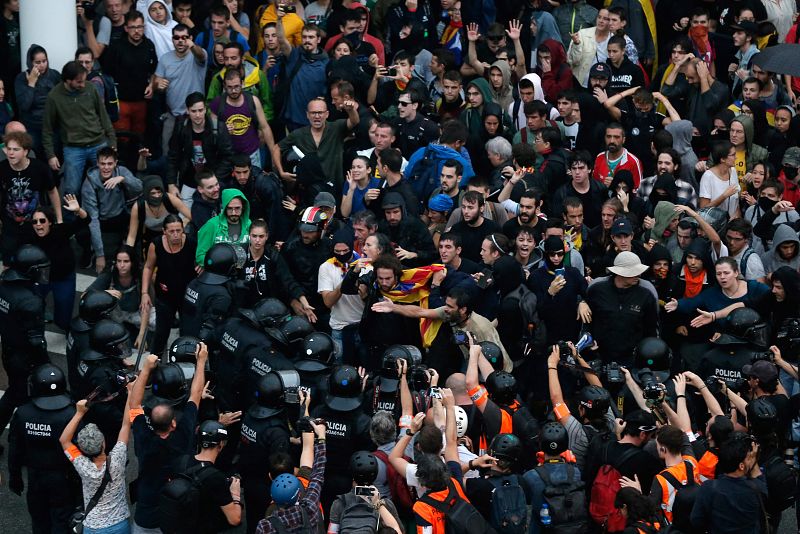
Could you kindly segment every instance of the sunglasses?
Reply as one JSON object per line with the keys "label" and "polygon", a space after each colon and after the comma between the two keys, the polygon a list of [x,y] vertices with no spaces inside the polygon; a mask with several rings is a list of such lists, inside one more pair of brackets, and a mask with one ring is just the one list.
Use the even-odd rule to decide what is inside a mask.
{"label": "sunglasses", "polygon": [[412,102],[402,101],[398,101],[398,105],[402,107],[408,106],[412,104]]}
{"label": "sunglasses", "polygon": [[181,41],[189,39],[189,36],[175,35],[173,35],[172,38],[174,40],[179,40]]}
{"label": "sunglasses", "polygon": [[34,224],[44,224],[48,222],[49,222],[47,218],[36,218],[38,219],[33,219],[30,221]]}
{"label": "sunglasses", "polygon": [[647,425],[649,426],[640,426],[636,428],[641,432],[645,432],[648,433],[653,432],[657,430],[657,426],[651,426]]}
{"label": "sunglasses", "polygon": [[547,255],[551,257],[561,257],[565,256],[565,252],[563,251],[555,251],[551,252],[547,252]]}

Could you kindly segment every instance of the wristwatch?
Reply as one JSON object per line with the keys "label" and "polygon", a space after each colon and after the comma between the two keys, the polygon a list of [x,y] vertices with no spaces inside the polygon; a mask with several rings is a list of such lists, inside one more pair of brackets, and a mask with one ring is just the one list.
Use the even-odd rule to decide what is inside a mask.
{"label": "wristwatch", "polygon": [[405,431],[405,435],[410,436],[408,437],[412,437],[414,436],[414,432],[412,432],[410,428],[406,428]]}

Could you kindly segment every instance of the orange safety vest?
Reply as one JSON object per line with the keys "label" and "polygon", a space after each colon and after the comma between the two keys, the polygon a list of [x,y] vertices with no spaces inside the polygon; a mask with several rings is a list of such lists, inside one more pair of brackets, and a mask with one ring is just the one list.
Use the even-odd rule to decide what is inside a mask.
{"label": "orange safety vest", "polygon": [[[432,527],[432,534],[445,534],[445,524],[444,513],[434,508],[425,502],[418,500],[414,505],[412,509],[417,517]],[[450,493],[449,487],[436,492],[426,494],[438,502],[444,502]],[[452,483],[460,497],[466,501],[470,502],[466,496],[459,482],[455,479],[451,478]],[[423,534],[425,527],[417,523],[417,534]]]}
{"label": "orange safety vest", "polygon": [[692,463],[693,469],[693,478],[695,484],[700,485],[701,481],[699,477],[697,460],[690,456],[683,456],[683,461],[679,464],[667,468],[661,471],[656,477],[661,489],[661,509],[667,521],[672,524],[672,508],[678,489],[673,487],[661,474],[661,473],[668,472],[682,483],[687,480],[687,476],[686,462]]}
{"label": "orange safety vest", "polygon": [[716,467],[718,463],[718,456],[710,450],[707,450],[698,462],[699,472],[701,475],[707,479],[714,479]]}
{"label": "orange safety vest", "polygon": [[[515,400],[512,404],[506,407],[499,406],[501,415],[501,423],[499,432],[500,434],[507,433],[513,433],[513,415],[520,408],[520,403]],[[489,445],[487,436],[484,432],[479,439],[479,447],[481,454],[485,454],[488,450]]]}

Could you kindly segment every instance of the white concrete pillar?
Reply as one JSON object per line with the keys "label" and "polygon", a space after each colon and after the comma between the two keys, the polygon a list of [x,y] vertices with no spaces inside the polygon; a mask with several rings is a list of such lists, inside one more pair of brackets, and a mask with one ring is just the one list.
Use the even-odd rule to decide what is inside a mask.
{"label": "white concrete pillar", "polygon": [[60,72],[65,63],[74,59],[74,53],[78,46],[76,4],[74,0],[21,0],[20,5],[20,26],[22,66],[26,69],[26,55],[29,48],[33,43],[41,46],[47,51],[49,62],[49,67]]}

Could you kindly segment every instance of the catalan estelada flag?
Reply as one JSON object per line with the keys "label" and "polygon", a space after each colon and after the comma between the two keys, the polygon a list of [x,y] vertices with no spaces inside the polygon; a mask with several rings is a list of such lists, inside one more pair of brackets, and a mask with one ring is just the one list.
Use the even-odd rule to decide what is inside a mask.
{"label": "catalan estelada flag", "polygon": [[[430,282],[434,273],[446,269],[441,263],[432,265],[404,270],[399,283],[392,291],[381,291],[381,294],[395,303],[416,304],[424,308],[428,308],[428,300],[430,292]],[[422,318],[420,322],[420,331],[424,348],[430,347],[441,325],[441,320],[435,320]]]}

